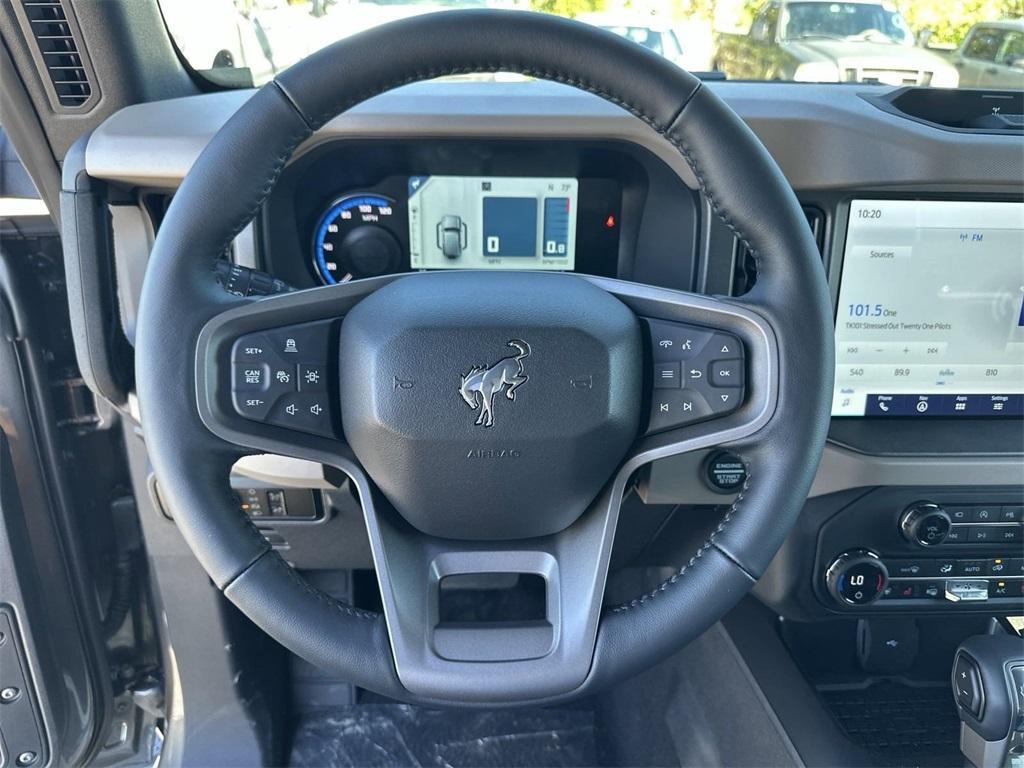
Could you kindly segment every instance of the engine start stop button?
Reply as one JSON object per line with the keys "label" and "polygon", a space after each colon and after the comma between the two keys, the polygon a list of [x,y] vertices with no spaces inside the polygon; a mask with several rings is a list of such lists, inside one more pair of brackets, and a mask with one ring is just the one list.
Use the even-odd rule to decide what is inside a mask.
{"label": "engine start stop button", "polygon": [[705,480],[714,492],[725,494],[737,492],[743,485],[747,476],[745,464],[737,455],[722,450],[710,456],[705,465]]}

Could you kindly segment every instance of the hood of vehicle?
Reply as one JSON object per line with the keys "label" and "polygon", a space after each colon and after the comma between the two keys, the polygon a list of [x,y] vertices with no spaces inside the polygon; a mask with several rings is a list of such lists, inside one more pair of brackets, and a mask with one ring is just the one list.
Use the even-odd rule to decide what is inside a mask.
{"label": "hood of vehicle", "polygon": [[906,70],[935,71],[952,69],[951,65],[935,54],[920,48],[889,43],[866,41],[817,39],[786,42],[782,44],[800,62],[827,61],[837,64],[840,69]]}

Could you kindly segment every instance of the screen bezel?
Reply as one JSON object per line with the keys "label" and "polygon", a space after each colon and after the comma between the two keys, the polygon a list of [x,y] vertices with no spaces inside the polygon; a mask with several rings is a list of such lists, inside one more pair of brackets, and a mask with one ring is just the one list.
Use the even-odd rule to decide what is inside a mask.
{"label": "screen bezel", "polygon": [[[832,238],[831,246],[824,257],[829,283],[829,289],[833,307],[833,339],[839,311],[839,298],[843,269],[843,264],[849,234],[850,212],[854,201],[966,202],[1024,202],[1024,195],[1003,194],[941,193],[896,192],[886,193],[864,192],[845,195],[836,205],[833,231],[838,235]],[[832,424],[870,422],[874,424],[893,423],[970,423],[977,425],[1000,423],[1009,423],[1018,426],[1024,419],[1024,415],[976,416],[961,416],[946,414],[883,416],[866,414],[852,415],[831,415]]]}

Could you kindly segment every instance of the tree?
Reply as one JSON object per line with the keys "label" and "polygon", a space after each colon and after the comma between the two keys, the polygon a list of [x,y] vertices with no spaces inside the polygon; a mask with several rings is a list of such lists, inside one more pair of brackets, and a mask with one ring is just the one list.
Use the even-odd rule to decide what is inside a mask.
{"label": "tree", "polygon": [[530,6],[531,10],[544,12],[572,18],[584,13],[606,10],[608,0],[530,0]]}
{"label": "tree", "polygon": [[915,33],[928,28],[933,32],[929,39],[932,43],[959,45],[969,29],[974,23],[1009,18],[1019,18],[1024,16],[1024,0],[905,0],[898,5]]}

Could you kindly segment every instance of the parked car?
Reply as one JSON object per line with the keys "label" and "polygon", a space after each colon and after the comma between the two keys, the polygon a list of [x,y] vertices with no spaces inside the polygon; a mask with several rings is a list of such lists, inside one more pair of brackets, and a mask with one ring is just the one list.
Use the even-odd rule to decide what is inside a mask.
{"label": "parked car", "polygon": [[959,48],[953,54],[952,62],[959,72],[960,85],[966,87],[1019,88],[1024,87],[1024,19],[977,23],[968,32]]}
{"label": "parked car", "polygon": [[849,0],[839,3],[822,0],[771,0],[760,9],[746,34],[718,33],[714,67],[732,79],[783,80],[827,82],[861,82],[894,85],[926,85],[955,88],[959,80],[956,69],[937,53],[915,47],[913,36],[902,14],[887,3],[876,0]]}
{"label": "parked car", "polygon": [[635,16],[626,16],[622,17],[600,13],[582,15],[577,19],[613,32],[655,52],[664,57],[680,64],[683,54],[682,46],[674,29],[667,23],[654,19]]}

